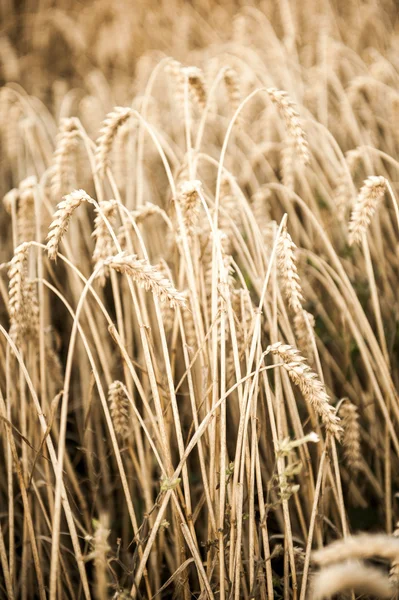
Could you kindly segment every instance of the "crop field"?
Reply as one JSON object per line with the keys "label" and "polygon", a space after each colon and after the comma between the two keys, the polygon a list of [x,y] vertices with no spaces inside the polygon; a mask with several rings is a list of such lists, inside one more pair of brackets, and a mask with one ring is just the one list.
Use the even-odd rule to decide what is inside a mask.
{"label": "crop field", "polygon": [[0,0],[0,599],[23,600],[191,599],[206,600],[321,600],[325,598],[399,598],[399,4],[391,0]]}

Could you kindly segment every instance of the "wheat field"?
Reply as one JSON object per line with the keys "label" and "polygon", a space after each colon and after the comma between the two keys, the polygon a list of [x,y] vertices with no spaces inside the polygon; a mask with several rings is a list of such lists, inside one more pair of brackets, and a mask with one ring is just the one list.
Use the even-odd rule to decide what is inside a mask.
{"label": "wheat field", "polygon": [[148,599],[293,600],[366,597],[395,598],[399,593],[399,12],[396,0],[192,0],[89,0],[1,0],[0,11],[0,395],[0,598],[30,600]]}

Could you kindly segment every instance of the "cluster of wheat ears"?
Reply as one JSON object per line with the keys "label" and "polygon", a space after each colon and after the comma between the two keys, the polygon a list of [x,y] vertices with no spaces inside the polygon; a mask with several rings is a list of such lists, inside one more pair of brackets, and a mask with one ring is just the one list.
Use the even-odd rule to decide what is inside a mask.
{"label": "cluster of wheat ears", "polygon": [[0,221],[0,598],[30,600],[137,598],[306,600],[346,594],[395,598],[399,588],[399,307],[399,25],[396,1],[267,0],[247,2],[121,0],[0,2],[0,193],[3,198]]}

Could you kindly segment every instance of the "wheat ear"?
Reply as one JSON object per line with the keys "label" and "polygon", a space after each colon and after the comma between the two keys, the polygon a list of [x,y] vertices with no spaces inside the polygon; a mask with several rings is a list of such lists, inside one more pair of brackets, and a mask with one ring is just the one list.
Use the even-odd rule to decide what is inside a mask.
{"label": "wheat ear", "polygon": [[36,236],[35,211],[34,198],[34,191],[37,184],[37,178],[34,176],[30,176],[21,181],[19,188],[19,196],[17,216],[17,226],[20,243],[34,240]]}
{"label": "wheat ear", "polygon": [[186,302],[184,297],[162,273],[145,259],[138,259],[137,255],[132,255],[125,252],[122,252],[114,256],[108,258],[105,262],[105,264],[119,272],[129,275],[137,283],[146,290],[150,290],[153,294],[159,297],[161,301],[166,301],[171,307],[175,308],[179,307],[186,308]]}
{"label": "wheat ear", "polygon": [[62,119],[57,137],[56,149],[54,153],[53,162],[53,169],[51,181],[51,188],[52,196],[56,197],[63,193],[70,183],[70,175],[72,168],[72,160],[79,138],[79,120],[75,117]]}
{"label": "wheat ear", "polygon": [[349,559],[366,559],[374,556],[378,556],[391,561],[398,560],[399,556],[399,539],[393,536],[382,534],[361,534],[343,539],[337,540],[328,546],[314,552],[312,557],[314,561],[321,566],[323,566]]}
{"label": "wheat ear", "polygon": [[364,184],[361,188],[353,209],[349,225],[349,236],[348,240],[350,245],[361,242],[363,234],[366,233],[372,218],[377,208],[379,202],[383,197],[387,188],[387,183],[385,178],[381,176],[370,176],[364,182]]}
{"label": "wheat ear", "polygon": [[[399,586],[399,554],[396,558],[391,561],[391,566],[389,575],[391,583],[394,587],[395,586],[397,590]],[[399,522],[396,523],[396,528],[393,533],[393,535],[397,538],[399,538]]]}
{"label": "wheat ear", "polygon": [[199,210],[199,191],[201,188],[201,182],[197,180],[192,180],[180,184],[179,188],[178,197],[177,199],[182,208],[183,218],[188,235],[192,235],[198,218]]}
{"label": "wheat ear", "polygon": [[[115,200],[99,201],[99,205],[96,209],[96,216],[94,222],[93,236],[96,242],[93,254],[93,258],[95,263],[95,268],[108,257],[112,254],[113,246],[113,241],[111,236],[105,218],[113,229],[116,222],[118,204]],[[105,285],[106,277],[108,273],[108,269],[103,265],[99,272],[98,279],[99,277],[100,285]]]}
{"label": "wheat ear", "polygon": [[305,165],[309,163],[310,157],[308,142],[300,120],[299,114],[294,103],[288,96],[287,92],[273,88],[268,88],[267,91],[272,101],[278,108],[285,122],[288,134],[292,138],[294,145],[299,157]]}
{"label": "wheat ear", "polygon": [[360,441],[360,433],[358,409],[353,403],[348,400],[345,400],[338,411],[342,421],[343,432],[342,441],[345,460],[349,468],[356,474],[360,469],[362,464],[362,459]]}
{"label": "wheat ear", "polygon": [[61,202],[57,205],[57,209],[53,216],[52,222],[49,228],[47,247],[48,257],[53,260],[56,259],[59,246],[62,237],[68,228],[70,220],[75,210],[79,207],[82,202],[94,203],[94,201],[84,190],[80,189],[81,190],[76,190],[65,196]]}
{"label": "wheat ear", "polygon": [[277,356],[283,361],[283,365],[293,383],[299,387],[304,396],[306,401],[314,408],[324,424],[327,430],[335,437],[339,439],[342,430],[339,424],[340,420],[336,414],[336,410],[330,403],[329,397],[322,382],[306,363],[306,359],[300,355],[298,350],[289,345],[278,342],[267,348],[267,353],[271,353]]}
{"label": "wheat ear", "polygon": [[10,215],[12,214],[12,208],[14,204],[16,206],[19,199],[19,191],[17,188],[13,188],[6,193],[3,198],[3,205],[7,213]]}
{"label": "wheat ear", "polygon": [[24,325],[25,317],[24,303],[25,301],[25,286],[27,274],[27,267],[29,243],[23,243],[15,249],[13,258],[12,258],[8,272],[9,280],[9,307],[10,325],[13,332],[17,334]]}
{"label": "wheat ear", "polygon": [[239,105],[241,100],[240,87],[238,75],[236,71],[232,67],[227,67],[224,71],[223,76],[224,82],[227,92],[231,109],[234,113],[237,109]]}
{"label": "wheat ear", "polygon": [[298,275],[294,251],[295,252],[296,246],[286,228],[285,227],[279,238],[277,250],[279,274],[282,280],[284,291],[290,307],[295,314],[301,311],[304,300],[300,283],[300,279]]}
{"label": "wheat ear", "polygon": [[311,600],[324,600],[344,591],[353,590],[360,594],[382,598],[390,598],[392,595],[392,588],[389,579],[381,570],[371,566],[367,566],[357,561],[347,561],[345,563],[331,566],[322,570],[313,577]]}
{"label": "wheat ear", "polygon": [[109,156],[112,148],[112,144],[115,137],[120,126],[128,120],[132,113],[132,109],[128,107],[115,107],[106,117],[100,130],[100,135],[97,140],[95,155],[96,169],[100,176],[104,176],[109,163]]}
{"label": "wheat ear", "polygon": [[297,312],[293,320],[295,334],[299,348],[306,353],[306,356],[309,362],[312,362],[314,358],[313,347],[313,342],[311,332],[314,331],[315,319],[312,314],[303,309],[303,310]]}
{"label": "wheat ear", "polygon": [[110,411],[116,433],[120,436],[123,440],[127,438],[131,431],[130,422],[130,414],[129,401],[126,395],[124,384],[117,380],[110,384],[108,391],[108,399],[110,407]]}
{"label": "wheat ear", "polygon": [[94,564],[96,584],[96,597],[100,600],[105,600],[109,597],[107,589],[108,587],[108,559],[111,548],[108,541],[109,536],[111,532],[109,528],[109,518],[107,513],[102,513],[99,518],[99,520],[93,520],[95,530],[94,532],[94,536],[87,536],[87,541],[91,542],[92,550],[86,557],[85,560],[93,560]]}
{"label": "wheat ear", "polygon": [[207,94],[205,85],[204,76],[202,70],[197,67],[190,66],[188,67],[182,67],[182,73],[184,77],[186,77],[188,82],[190,93],[192,97],[202,110],[205,106],[207,98]]}

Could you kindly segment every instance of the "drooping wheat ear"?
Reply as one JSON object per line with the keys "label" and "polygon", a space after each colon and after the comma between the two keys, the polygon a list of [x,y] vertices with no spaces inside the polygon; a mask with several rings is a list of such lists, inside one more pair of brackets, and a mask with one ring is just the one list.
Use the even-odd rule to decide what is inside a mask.
{"label": "drooping wheat ear", "polygon": [[383,558],[392,562],[399,559],[399,539],[393,536],[382,534],[368,534],[364,533],[342,539],[336,540],[328,546],[314,552],[312,558],[318,565],[323,566],[351,559],[367,559],[376,556]]}
{"label": "drooping wheat ear", "polygon": [[327,430],[335,437],[339,440],[342,430],[339,424],[340,420],[336,413],[335,408],[330,404],[330,400],[323,384],[317,376],[306,363],[306,359],[300,355],[299,351],[288,344],[284,344],[277,342],[267,348],[267,353],[271,353],[277,356],[283,361],[283,365],[293,383],[299,387],[306,400],[314,409],[321,419]]}
{"label": "drooping wheat ear", "polygon": [[[397,590],[399,589],[399,556],[397,557],[391,561],[391,566],[389,575],[392,586]],[[393,535],[397,538],[399,538],[399,522],[396,523],[396,528],[393,533]]]}
{"label": "drooping wheat ear", "polygon": [[314,330],[315,322],[314,316],[310,313],[303,309],[300,311],[298,311],[293,320],[294,324],[295,335],[298,343],[298,347],[302,350],[301,351],[306,353],[306,357],[309,362],[312,362],[314,357],[313,352],[313,347],[312,343],[311,332],[309,332],[308,325],[310,326],[311,330]]}
{"label": "drooping wheat ear", "polygon": [[[108,220],[110,226],[114,229],[116,223],[117,213],[117,208],[118,204],[115,200],[99,201],[99,207],[94,210],[97,212],[94,222],[94,229],[92,234],[95,239],[95,246],[93,254],[93,259],[95,263],[95,268],[108,257],[112,254],[113,248],[113,241],[106,223],[104,217]],[[98,277],[101,286],[105,285],[108,269],[103,265],[99,272]]]}
{"label": "drooping wheat ear", "polygon": [[19,197],[17,217],[18,229],[18,238],[21,243],[34,240],[36,238],[35,223],[35,217],[34,192],[37,185],[37,179],[34,175],[22,180],[19,186]]}
{"label": "drooping wheat ear", "polygon": [[117,380],[110,384],[108,391],[108,399],[110,407],[110,411],[116,433],[117,433],[123,441],[128,437],[131,431],[130,414],[130,410],[129,401],[126,395],[124,384]]}
{"label": "drooping wheat ear", "polygon": [[292,139],[299,158],[305,165],[309,163],[310,157],[308,142],[300,120],[299,114],[293,101],[288,96],[287,92],[273,88],[268,88],[267,91],[272,101],[278,108],[285,122],[288,134]]}
{"label": "drooping wheat ear", "polygon": [[155,295],[160,298],[161,302],[166,301],[172,308],[186,308],[184,295],[178,292],[171,282],[167,279],[152,265],[145,259],[138,259],[136,255],[129,254],[124,251],[114,256],[109,257],[105,262],[105,264],[119,272],[131,276],[136,283],[145,289],[150,291]]}
{"label": "drooping wheat ear", "polygon": [[52,197],[55,198],[63,194],[70,188],[71,182],[71,176],[73,169],[73,161],[80,134],[79,129],[79,120],[75,117],[71,117],[62,119],[57,137],[56,147],[53,159],[53,171],[51,181],[51,189]]}
{"label": "drooping wheat ear", "polygon": [[105,172],[109,165],[109,156],[112,148],[112,144],[119,127],[128,120],[132,113],[132,109],[129,107],[116,107],[109,113],[108,113],[100,129],[100,135],[97,140],[95,155],[96,169],[100,176],[104,176]]}
{"label": "drooping wheat ear", "polygon": [[365,181],[360,191],[353,209],[349,225],[349,236],[348,241],[350,245],[361,242],[363,234],[366,233],[368,227],[380,201],[384,196],[387,186],[387,182],[385,178],[381,176],[370,176]]}
{"label": "drooping wheat ear", "polygon": [[341,564],[330,566],[319,571],[312,579],[312,592],[311,596],[312,600],[322,600],[340,594],[350,590],[354,590],[358,594],[380,598],[390,598],[392,595],[392,588],[389,580],[382,570],[353,560],[345,562]]}
{"label": "drooping wheat ear", "polygon": [[202,70],[200,68],[192,66],[182,68],[182,73],[185,78],[187,78],[190,94],[193,100],[196,102],[200,109],[204,108],[206,104],[207,96],[204,77]]}
{"label": "drooping wheat ear", "polygon": [[165,216],[165,211],[158,205],[148,202],[136,210],[131,212],[131,214],[136,223],[139,223],[147,219],[147,218],[156,214]]}
{"label": "drooping wheat ear", "polygon": [[187,233],[191,236],[193,233],[198,220],[199,208],[199,191],[202,185],[199,180],[192,180],[180,184],[178,191],[177,201],[179,202],[182,208],[184,222]]}
{"label": "drooping wheat ear", "polygon": [[343,430],[342,442],[343,444],[343,451],[346,463],[353,473],[356,474],[362,466],[362,459],[360,441],[360,431],[358,409],[353,403],[346,399],[341,405],[339,412],[341,418]]}
{"label": "drooping wheat ear", "polygon": [[10,215],[12,214],[12,206],[15,205],[16,207],[19,199],[19,190],[15,188],[14,188],[7,192],[3,198],[3,205],[7,213]]}
{"label": "drooping wheat ear", "polygon": [[278,269],[283,284],[284,292],[290,306],[294,313],[299,313],[302,309],[302,304],[304,300],[300,283],[300,279],[297,272],[295,253],[296,246],[286,228],[284,228],[278,241],[277,251],[278,261]]}
{"label": "drooping wheat ear", "polygon": [[80,189],[81,190],[76,190],[65,196],[62,201],[58,204],[57,209],[53,216],[53,220],[49,228],[47,247],[48,257],[53,260],[56,260],[58,250],[60,242],[69,225],[70,220],[75,210],[79,207],[82,202],[94,203],[94,201],[84,190]]}
{"label": "drooping wheat ear", "polygon": [[223,75],[224,83],[225,84],[232,112],[234,113],[237,109],[239,105],[241,100],[240,85],[238,75],[236,71],[232,67],[227,67],[224,71]]}
{"label": "drooping wheat ear", "polygon": [[8,272],[9,282],[9,306],[10,328],[17,338],[24,326],[26,311],[24,306],[26,297],[25,294],[25,284],[27,276],[27,268],[29,245],[28,243],[23,243],[15,249],[13,258],[12,258]]}
{"label": "drooping wheat ear", "polygon": [[302,363],[306,363],[306,359],[303,357],[298,349],[288,344],[285,344],[281,342],[277,342],[266,349],[273,354],[278,356],[283,362],[288,364],[293,362]]}

